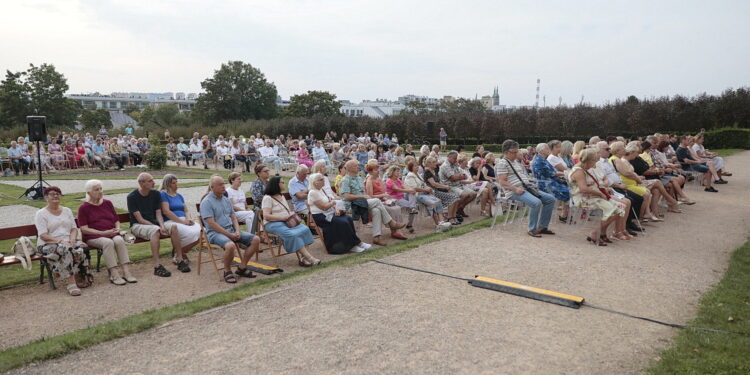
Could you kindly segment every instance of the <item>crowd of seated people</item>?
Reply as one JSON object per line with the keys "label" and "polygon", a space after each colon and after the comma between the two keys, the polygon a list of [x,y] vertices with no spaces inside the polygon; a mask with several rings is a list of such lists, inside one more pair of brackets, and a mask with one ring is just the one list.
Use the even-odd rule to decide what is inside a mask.
{"label": "crowd of seated people", "polygon": [[[306,224],[314,223],[329,253],[362,252],[373,246],[361,240],[362,230],[369,231],[374,245],[386,245],[381,226],[389,227],[392,239],[403,240],[414,231],[415,221],[421,211],[433,219],[436,233],[462,224],[470,204],[479,202],[481,215],[491,216],[498,197],[521,202],[529,209],[528,235],[535,238],[556,234],[549,228],[559,201],[559,222],[569,221],[572,207],[600,211],[602,220],[585,239],[598,246],[635,239],[644,229],[644,223],[665,221],[667,213],[682,213],[681,205],[695,205],[684,187],[689,179],[700,179],[706,192],[718,192],[714,185],[727,183],[728,173],[723,159],[703,147],[705,135],[672,137],[662,133],[628,141],[620,137],[593,137],[587,141],[553,141],[523,148],[513,140],[504,141],[498,156],[480,146],[470,155],[460,149],[441,154],[440,147],[401,145],[395,135],[345,134],[341,137],[330,131],[322,141],[311,135],[294,139],[286,135],[273,139],[260,135],[212,139],[195,133],[189,142],[168,140],[167,151],[176,163],[207,167],[214,163],[252,175],[247,191],[242,190],[243,175],[235,170],[229,174],[227,187],[222,177],[214,176],[200,206],[201,226],[195,221],[179,190],[177,176],[166,174],[159,192],[155,190],[153,176],[142,172],[137,179],[138,187],[127,196],[132,235],[150,243],[155,276],[172,276],[159,258],[160,239],[169,238],[175,251],[172,261],[180,272],[190,272],[188,253],[197,243],[202,229],[210,242],[226,250],[224,281],[231,283],[254,274],[241,265],[232,273],[234,250],[246,261],[258,250],[260,230],[278,237],[287,253],[298,253],[301,266],[308,267],[321,263],[312,254],[313,232]],[[77,241],[78,228],[86,245],[102,249],[112,284],[126,285],[137,281],[130,272],[127,248],[112,203],[104,198],[101,180],[89,180],[85,187],[88,199],[78,210],[78,227],[67,209],[61,206],[59,188],[47,188],[45,195],[48,205],[39,211],[35,220],[39,233],[40,254],[56,254],[52,269],[68,281],[70,295],[81,295],[70,273],[83,262]],[[49,143],[41,161],[51,169],[70,167],[71,163],[108,168],[113,161],[120,168],[127,163],[138,163],[150,147],[146,141],[127,136],[67,136],[63,133]],[[29,156],[28,143],[22,138],[12,142],[8,154],[14,167],[21,172],[34,162]],[[295,175],[287,182],[277,174],[282,170],[282,157],[295,159]],[[246,196],[254,199],[252,209],[246,202]]]}

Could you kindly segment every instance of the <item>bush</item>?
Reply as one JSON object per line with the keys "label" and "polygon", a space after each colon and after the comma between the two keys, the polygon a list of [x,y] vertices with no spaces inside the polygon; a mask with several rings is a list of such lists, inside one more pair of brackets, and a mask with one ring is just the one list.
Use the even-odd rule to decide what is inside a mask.
{"label": "bush", "polygon": [[750,149],[750,129],[740,128],[722,128],[720,129],[712,130],[705,133],[705,147],[711,149],[728,149],[732,148],[737,149]]}
{"label": "bush", "polygon": [[152,135],[149,139],[149,141],[152,145],[151,149],[145,156],[145,160],[147,165],[150,170],[163,170],[166,166],[166,162],[167,158],[165,146],[161,144],[156,136]]}

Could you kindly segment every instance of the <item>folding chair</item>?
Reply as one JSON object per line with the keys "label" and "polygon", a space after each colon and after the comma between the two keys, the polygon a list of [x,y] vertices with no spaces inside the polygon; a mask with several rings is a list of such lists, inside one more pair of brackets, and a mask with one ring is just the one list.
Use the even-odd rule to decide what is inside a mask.
{"label": "folding chair", "polygon": [[[287,252],[282,250],[282,239],[275,234],[267,232],[265,229],[265,225],[263,217],[263,212],[261,209],[259,212],[258,231],[257,235],[262,239],[267,241],[262,241],[259,250],[256,254],[256,262],[259,261],[259,254],[267,249],[271,254],[275,264],[278,268],[278,258],[288,254]],[[298,252],[294,252],[296,255],[300,264],[302,263],[302,259]]]}
{"label": "folding chair", "polygon": [[314,238],[317,237],[319,238],[325,250],[328,251],[324,237],[323,230],[316,224],[314,218],[313,220],[312,214],[309,203],[306,201],[307,211],[308,211],[307,218],[307,224],[311,231],[314,229],[315,230],[313,236]]}
{"label": "folding chair", "polygon": [[[211,263],[220,281],[223,281],[223,275],[219,272],[225,268],[222,263],[220,268],[213,250],[218,249],[222,254],[225,250],[221,247],[209,242],[205,231],[200,214],[197,219],[201,229],[198,246],[197,269],[197,274],[200,275],[201,269],[201,265],[207,263]],[[205,261],[202,260],[202,255],[205,249],[208,259]]]}

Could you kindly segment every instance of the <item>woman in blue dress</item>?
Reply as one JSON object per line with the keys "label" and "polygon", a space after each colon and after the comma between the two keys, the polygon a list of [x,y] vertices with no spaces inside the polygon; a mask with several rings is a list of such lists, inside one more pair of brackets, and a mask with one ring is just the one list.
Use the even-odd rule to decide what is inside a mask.
{"label": "woman in blue dress", "polygon": [[567,222],[569,207],[568,203],[570,199],[569,188],[566,184],[560,183],[556,177],[564,177],[563,173],[554,168],[547,158],[550,152],[549,146],[545,143],[539,143],[536,148],[537,154],[534,158],[532,164],[532,170],[539,188],[544,191],[554,195],[557,200],[564,202],[561,216],[558,218],[562,222]]}

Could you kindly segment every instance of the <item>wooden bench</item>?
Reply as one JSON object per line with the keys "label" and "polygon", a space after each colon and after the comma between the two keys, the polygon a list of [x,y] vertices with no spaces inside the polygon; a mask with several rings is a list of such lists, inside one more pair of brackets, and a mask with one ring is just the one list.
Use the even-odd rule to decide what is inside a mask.
{"label": "wooden bench", "polygon": [[[34,238],[38,235],[35,225],[25,225],[0,229],[0,240],[7,240],[16,239],[23,236]],[[38,255],[32,255],[31,261],[40,261],[40,275],[39,280],[40,284],[44,283],[44,271],[47,270],[47,275],[50,280],[50,289],[56,289],[51,269],[45,258]],[[9,266],[22,263],[15,255],[6,255],[0,263],[0,266]],[[101,258],[104,250],[91,247],[86,252],[86,256],[90,261],[90,250],[96,250],[97,255],[96,272],[100,271]],[[122,213],[117,215],[118,222],[129,222],[129,213]],[[136,237],[135,243],[148,242]],[[170,237],[168,236],[162,236],[162,239]],[[76,219],[76,224],[78,224]]]}
{"label": "wooden bench", "polygon": [[[35,225],[25,225],[23,226],[19,226],[0,229],[0,240],[8,240],[17,239],[22,236],[31,237],[37,237],[37,231]],[[39,283],[44,284],[44,277],[45,269],[47,270],[47,274],[50,281],[50,289],[56,289],[51,269],[45,258],[38,255],[32,255],[31,261],[40,261],[40,270]],[[0,264],[0,266],[8,266],[22,263],[15,255],[6,255]]]}

